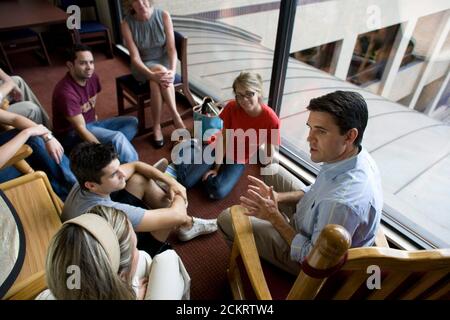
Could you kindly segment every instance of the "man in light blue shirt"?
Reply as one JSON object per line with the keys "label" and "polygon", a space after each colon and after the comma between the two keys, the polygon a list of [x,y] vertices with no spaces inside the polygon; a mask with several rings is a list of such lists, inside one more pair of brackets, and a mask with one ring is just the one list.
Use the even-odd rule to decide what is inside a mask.
{"label": "man in light blue shirt", "polygon": [[[247,195],[240,198],[242,205],[247,208],[251,219],[258,251],[262,258],[295,275],[299,272],[300,262],[308,255],[323,228],[328,224],[339,224],[346,228],[352,238],[352,247],[370,246],[374,243],[375,235],[380,221],[383,202],[380,178],[376,164],[361,144],[368,117],[367,105],[360,93],[337,91],[311,100],[307,108],[310,112],[307,124],[310,129],[308,139],[312,161],[323,164],[314,184],[299,191],[278,193],[257,178],[249,176],[250,184]],[[228,212],[223,212],[218,218],[219,228],[230,241],[234,237]],[[297,203],[296,212],[289,220],[278,208],[278,203]]]}

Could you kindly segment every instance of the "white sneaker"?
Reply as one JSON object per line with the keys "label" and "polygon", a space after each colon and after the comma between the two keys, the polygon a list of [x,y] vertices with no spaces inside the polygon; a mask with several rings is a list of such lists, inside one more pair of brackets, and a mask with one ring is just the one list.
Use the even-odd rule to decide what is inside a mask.
{"label": "white sneaker", "polygon": [[207,234],[217,231],[217,219],[205,219],[197,218],[193,217],[193,224],[190,229],[180,228],[178,232],[178,236],[179,240],[183,241],[187,241],[192,239],[200,235]]}

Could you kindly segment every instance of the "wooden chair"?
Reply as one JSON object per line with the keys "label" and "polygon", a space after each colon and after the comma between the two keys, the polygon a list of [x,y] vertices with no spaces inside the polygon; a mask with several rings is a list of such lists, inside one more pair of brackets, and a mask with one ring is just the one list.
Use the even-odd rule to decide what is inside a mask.
{"label": "wooden chair", "polygon": [[60,216],[62,209],[63,203],[54,192],[45,173],[40,171],[37,171],[0,184],[0,188],[7,197],[16,211],[21,221],[23,227],[26,240],[25,248],[26,246],[25,258],[19,274],[12,286],[5,295],[4,299],[32,299],[39,293],[46,288],[45,277],[45,261],[49,242],[53,236],[61,226]]}
{"label": "wooden chair", "polygon": [[[140,135],[151,132],[152,128],[151,127],[147,128],[145,122],[145,108],[150,107],[150,90],[148,82],[140,83],[134,79],[133,75],[129,74],[116,78],[116,86],[118,110],[119,116],[137,111],[137,114],[139,122],[138,134]],[[175,90],[183,94],[189,102],[192,107],[196,104],[190,91],[189,86],[187,66],[187,43],[188,39],[180,33],[174,30],[175,42],[178,59],[180,63],[181,72],[176,74],[174,84]],[[192,112],[192,108],[183,112],[181,115],[182,119]],[[172,124],[172,120],[161,123],[162,127]],[[125,108],[124,102],[127,101],[133,106]]]}
{"label": "wooden chair", "polygon": [[34,172],[34,171],[31,167],[25,160],[28,156],[32,154],[32,148],[25,144],[20,147],[20,148],[13,157],[8,160],[4,165],[0,167],[0,169],[2,169],[9,166],[13,166],[19,171],[24,174],[26,174]]}
{"label": "wooden chair", "polygon": [[51,65],[51,62],[47,52],[47,50],[43,41],[41,34],[32,30],[32,29],[27,28],[19,30],[4,32],[0,33],[0,52],[9,73],[13,73],[13,69],[10,61],[9,56],[20,52],[41,50],[43,59],[47,62],[48,65]]}
{"label": "wooden chair", "polygon": [[[443,249],[412,251],[406,251],[380,247],[350,248],[351,242],[350,234],[340,225],[328,225],[321,233],[315,245],[302,266],[302,272],[291,282],[285,284],[287,294],[286,299],[336,299],[340,300],[355,299],[402,299],[406,300],[417,299],[450,299],[450,249]],[[242,265],[251,285],[254,293],[258,299],[273,299],[258,254],[249,218],[243,213],[246,209],[241,206],[232,206],[231,211],[235,235],[228,273],[234,299],[246,299],[245,284],[242,280],[241,273],[239,266]],[[372,284],[372,276],[377,276],[379,270],[380,289],[370,289],[368,283]]]}
{"label": "wooden chair", "polygon": [[78,30],[72,30],[71,35],[73,44],[80,43],[90,46],[100,44],[105,44],[107,48],[107,53],[110,58],[113,58],[113,53],[112,42],[110,32],[108,27],[99,22],[100,21],[98,11],[97,5],[95,0],[61,0],[61,6],[66,12],[68,7],[72,5],[76,5],[87,13],[87,10],[91,10],[95,16],[95,20],[83,20],[82,18],[80,29]]}

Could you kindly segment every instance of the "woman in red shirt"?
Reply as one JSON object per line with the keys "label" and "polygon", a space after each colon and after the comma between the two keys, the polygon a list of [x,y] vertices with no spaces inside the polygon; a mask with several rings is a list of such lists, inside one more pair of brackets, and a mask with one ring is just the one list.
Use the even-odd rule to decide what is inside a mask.
{"label": "woman in red shirt", "polygon": [[[257,156],[259,148],[262,144],[266,144],[266,150],[272,150],[272,145],[279,145],[279,130],[280,122],[278,117],[270,107],[263,103],[262,96],[262,80],[259,74],[247,72],[243,72],[233,81],[233,90],[236,99],[229,102],[219,116],[223,120],[222,139],[215,139],[215,147],[211,157],[205,157],[205,150],[203,150],[202,164],[194,164],[195,154],[200,149],[195,147],[195,143],[191,142],[192,147],[191,162],[176,165],[178,181],[188,189],[201,181],[211,199],[221,199],[228,195],[239,180],[245,169],[245,163],[257,163]],[[224,141],[223,145],[220,141]]]}

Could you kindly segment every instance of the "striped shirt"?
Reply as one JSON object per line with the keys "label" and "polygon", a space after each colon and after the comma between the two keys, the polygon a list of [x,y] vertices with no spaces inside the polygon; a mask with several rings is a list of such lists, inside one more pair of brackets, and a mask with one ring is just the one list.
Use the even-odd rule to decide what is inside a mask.
{"label": "striped shirt", "polygon": [[321,168],[314,184],[303,189],[305,194],[299,202],[294,217],[294,225],[297,232],[291,244],[291,259],[295,261],[302,261],[308,254],[315,243],[322,229],[328,224],[339,224],[346,228],[352,239],[351,247],[371,246],[374,242],[376,230],[380,222],[383,200],[380,176],[376,164],[366,150],[362,148],[358,155],[335,163],[324,163]]}

